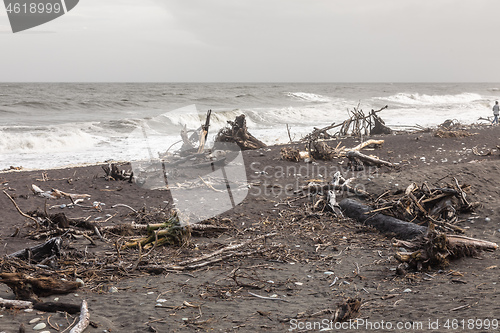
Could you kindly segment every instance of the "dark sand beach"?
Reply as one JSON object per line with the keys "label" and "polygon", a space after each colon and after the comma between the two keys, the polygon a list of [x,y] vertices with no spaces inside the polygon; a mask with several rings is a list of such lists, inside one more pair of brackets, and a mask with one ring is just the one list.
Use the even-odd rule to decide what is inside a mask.
{"label": "dark sand beach", "polygon": [[[23,271],[34,276],[46,275],[69,280],[81,279],[86,284],[73,293],[40,298],[76,304],[87,300],[92,324],[85,332],[259,332],[318,331],[328,323],[340,303],[349,298],[362,300],[358,320],[354,325],[331,331],[398,331],[397,326],[408,332],[429,331],[438,323],[440,332],[466,332],[469,319],[493,322],[500,319],[499,281],[500,251],[486,252],[452,261],[448,267],[395,274],[399,263],[395,258],[392,237],[350,219],[338,219],[330,213],[310,214],[304,208],[311,200],[292,193],[314,180],[329,180],[337,169],[349,177],[346,158],[312,163],[282,161],[279,156],[282,145],[243,152],[250,189],[247,198],[235,208],[211,219],[209,223],[227,228],[222,232],[194,233],[186,246],[164,246],[151,250],[125,249],[117,251],[116,242],[123,243],[128,235],[103,234],[105,241],[90,232],[89,237],[63,235],[64,262],[56,263],[57,268],[43,267],[26,269],[2,258],[2,273]],[[465,228],[467,236],[498,243],[500,239],[499,139],[500,128],[490,126],[466,129],[475,135],[457,138],[439,138],[428,132],[377,136],[372,138],[386,140],[381,148],[362,151],[397,164],[397,168],[371,168],[359,173],[354,183],[365,189],[373,199],[387,191],[404,190],[412,183],[444,187],[454,181],[472,186],[467,199],[483,204],[469,215],[461,215],[456,225]],[[65,213],[67,218],[97,220],[101,227],[140,222],[130,208],[113,205],[122,204],[147,212],[167,207],[168,193],[163,190],[146,190],[126,181],[106,181],[101,165],[50,170],[0,172],[0,188],[11,196],[23,212],[48,210],[48,214]],[[2,256],[42,243],[46,239],[34,240],[34,223],[19,213],[6,195],[0,192],[0,237]],[[17,332],[23,323],[29,333],[36,324],[28,323],[38,317],[48,326],[41,331],[62,332],[76,319],[61,313],[2,309],[0,313],[0,332]],[[276,234],[236,250],[247,255],[237,255],[190,270],[147,270],[140,267],[178,263],[267,234]],[[71,203],[68,198],[47,200],[32,194],[32,183],[44,190],[57,189],[65,192],[91,195],[84,205],[90,205],[95,201],[103,203],[101,211],[90,208],[48,208]],[[360,143],[359,138],[347,138],[329,142],[334,148],[340,140],[345,147],[353,147]],[[0,283],[0,298],[15,299],[14,293],[5,285]],[[341,192],[336,199],[350,196],[354,195]],[[302,150],[305,144],[295,144]]]}

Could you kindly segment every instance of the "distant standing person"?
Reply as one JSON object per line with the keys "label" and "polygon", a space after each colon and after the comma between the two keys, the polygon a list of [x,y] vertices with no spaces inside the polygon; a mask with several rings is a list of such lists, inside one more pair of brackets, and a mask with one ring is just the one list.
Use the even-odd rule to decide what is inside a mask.
{"label": "distant standing person", "polygon": [[492,125],[494,124],[498,124],[499,120],[498,119],[499,113],[500,115],[500,110],[499,106],[498,101],[496,101],[494,106],[493,107],[494,121],[493,119]]}

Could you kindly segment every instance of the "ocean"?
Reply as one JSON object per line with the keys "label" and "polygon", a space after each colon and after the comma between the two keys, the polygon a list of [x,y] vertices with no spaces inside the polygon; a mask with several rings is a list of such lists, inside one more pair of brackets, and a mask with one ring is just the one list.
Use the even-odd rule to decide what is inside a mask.
{"label": "ocean", "polygon": [[28,169],[40,169],[98,163],[111,160],[128,161],[159,156],[158,152],[177,149],[181,127],[194,130],[204,123],[207,110],[213,110],[208,141],[213,140],[219,129],[238,115],[246,114],[249,131],[267,144],[288,143],[287,123],[293,139],[300,139],[314,128],[342,122],[349,117],[348,111],[358,106],[365,112],[389,106],[379,114],[389,127],[399,129],[417,125],[427,127],[436,126],[448,119],[455,119],[463,123],[476,123],[479,117],[489,117],[495,100],[500,100],[500,83],[126,83],[0,83],[0,170],[13,166]]}

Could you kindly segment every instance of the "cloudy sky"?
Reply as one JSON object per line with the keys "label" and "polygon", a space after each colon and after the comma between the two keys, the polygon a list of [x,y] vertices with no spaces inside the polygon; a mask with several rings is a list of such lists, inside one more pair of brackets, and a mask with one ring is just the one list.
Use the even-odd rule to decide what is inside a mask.
{"label": "cloudy sky", "polygon": [[84,82],[90,81],[211,82],[433,82],[453,81],[500,82],[500,0],[490,0],[268,0],[82,0],[73,10],[56,20],[24,32],[12,34],[4,6],[0,7],[0,81],[61,81]]}

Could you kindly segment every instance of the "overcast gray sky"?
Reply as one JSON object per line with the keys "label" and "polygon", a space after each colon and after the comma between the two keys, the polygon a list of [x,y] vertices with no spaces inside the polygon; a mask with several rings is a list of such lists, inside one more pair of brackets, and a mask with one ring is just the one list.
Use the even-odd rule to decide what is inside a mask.
{"label": "overcast gray sky", "polygon": [[247,82],[376,82],[453,81],[500,82],[500,0],[197,0],[81,0],[77,6],[67,14],[47,24],[16,34],[12,34],[4,5],[0,7],[0,81],[80,81]]}

